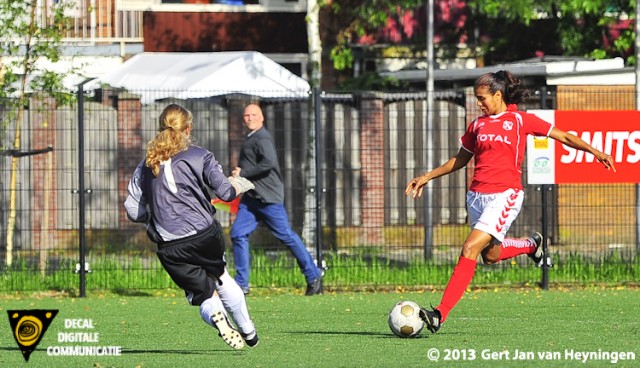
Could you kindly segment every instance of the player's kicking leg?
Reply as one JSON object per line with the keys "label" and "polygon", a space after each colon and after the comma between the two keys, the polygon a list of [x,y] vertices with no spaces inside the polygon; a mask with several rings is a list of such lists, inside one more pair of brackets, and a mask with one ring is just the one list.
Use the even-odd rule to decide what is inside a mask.
{"label": "player's kicking leg", "polygon": [[238,328],[239,333],[246,344],[250,347],[254,347],[258,344],[259,340],[254,324],[249,314],[245,296],[241,288],[229,274],[226,270],[219,278],[220,282],[216,284],[216,289],[222,303],[226,311],[230,313]]}

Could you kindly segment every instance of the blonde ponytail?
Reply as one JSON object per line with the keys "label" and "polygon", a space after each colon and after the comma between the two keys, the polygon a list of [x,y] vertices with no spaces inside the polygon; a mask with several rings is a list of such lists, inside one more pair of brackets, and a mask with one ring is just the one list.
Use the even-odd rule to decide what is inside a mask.
{"label": "blonde ponytail", "polygon": [[191,112],[181,106],[175,104],[171,104],[164,109],[159,118],[159,130],[155,137],[147,144],[145,165],[150,168],[156,177],[160,170],[160,164],[172,157],[176,154],[187,149],[191,143],[190,136],[190,131],[193,124],[193,118]]}

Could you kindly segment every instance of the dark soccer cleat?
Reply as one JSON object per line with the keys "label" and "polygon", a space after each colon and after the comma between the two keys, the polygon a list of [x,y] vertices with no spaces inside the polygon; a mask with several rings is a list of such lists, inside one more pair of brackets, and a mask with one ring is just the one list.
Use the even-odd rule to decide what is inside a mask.
{"label": "dark soccer cleat", "polygon": [[420,308],[419,316],[425,323],[427,328],[430,332],[435,333],[440,329],[441,325],[441,312],[431,306],[432,311],[425,308]]}
{"label": "dark soccer cleat", "polygon": [[543,242],[544,238],[538,231],[529,238],[534,242],[536,246],[534,253],[528,255],[534,262],[538,267],[542,267],[544,258],[546,260],[548,268],[553,266],[550,258],[545,255],[543,247]]}
{"label": "dark soccer cleat", "polygon": [[215,311],[212,316],[211,319],[215,328],[219,331],[219,336],[223,339],[226,344],[235,349],[242,349],[244,346],[244,340],[241,335],[230,323],[228,319],[225,314],[221,311]]}
{"label": "dark soccer cleat", "polygon": [[535,251],[531,254],[529,254],[529,256],[538,266],[542,265],[542,260],[544,256],[543,241],[543,237],[539,232],[535,232],[530,238],[530,240],[531,240],[535,243],[536,247]]}
{"label": "dark soccer cleat", "polygon": [[308,284],[306,290],[305,295],[310,296],[320,294],[324,293],[323,292],[322,276],[321,276],[316,279]]}
{"label": "dark soccer cleat", "polygon": [[252,338],[246,338],[250,335],[248,334],[241,334],[247,346],[251,347],[252,348],[258,345],[259,341],[259,338],[257,333],[254,333]]}

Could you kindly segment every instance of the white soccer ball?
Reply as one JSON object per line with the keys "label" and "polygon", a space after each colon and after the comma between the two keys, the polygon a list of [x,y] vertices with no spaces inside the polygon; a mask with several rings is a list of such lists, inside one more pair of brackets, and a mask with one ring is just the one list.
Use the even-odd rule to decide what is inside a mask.
{"label": "white soccer ball", "polygon": [[388,323],[391,330],[396,336],[403,337],[415,337],[420,333],[424,326],[424,321],[419,317],[420,308],[417,303],[410,301],[401,301],[394,305],[394,306],[389,313],[388,318]]}

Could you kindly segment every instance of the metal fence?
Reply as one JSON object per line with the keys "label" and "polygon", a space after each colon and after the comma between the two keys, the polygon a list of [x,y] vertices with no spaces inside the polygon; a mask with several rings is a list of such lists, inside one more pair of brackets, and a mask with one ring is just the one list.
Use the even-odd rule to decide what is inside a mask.
{"label": "metal fence", "polygon": [[[33,277],[34,282],[17,285],[0,280],[0,290],[36,287],[46,275],[61,271],[71,273],[87,261],[93,274],[86,279],[89,289],[98,274],[118,271],[142,270],[152,273],[162,272],[142,226],[128,222],[123,207],[129,177],[144,155],[145,144],[155,135],[159,114],[168,103],[178,103],[193,111],[196,143],[212,151],[228,173],[234,167],[243,137],[242,109],[249,101],[258,101],[264,109],[266,125],[274,136],[286,189],[286,205],[293,228],[300,234],[314,255],[326,259],[330,271],[342,266],[332,265],[330,255],[375,257],[393,261],[394,266],[424,258],[436,265],[453,265],[468,231],[464,196],[472,168],[432,181],[432,201],[414,200],[403,195],[407,182],[430,166],[439,165],[459,150],[459,138],[469,121],[477,115],[470,90],[436,92],[432,123],[426,123],[426,93],[349,93],[261,100],[251,95],[215,93],[218,97],[190,100],[167,100],[143,105],[138,97],[119,90],[104,89],[83,98],[75,106],[54,108],[53,101],[32,100],[18,127],[13,119],[2,130],[3,155],[0,159],[0,262],[3,274],[24,272],[24,278]],[[584,185],[548,186],[549,248],[558,260],[579,255],[595,265],[609,258],[625,264],[637,259],[637,188],[634,184]],[[526,197],[522,213],[509,231],[511,236],[525,236],[542,227],[542,187],[525,185]],[[288,251],[263,228],[252,237],[253,250],[288,258]],[[534,98],[526,108],[557,107],[555,97],[552,103]],[[579,276],[565,272],[550,275],[552,281],[562,282]],[[219,210],[217,217],[227,229],[233,220],[233,215]],[[343,285],[327,276],[328,287]],[[68,288],[75,288],[78,280],[71,276]],[[258,272],[273,265],[256,266]],[[315,116],[320,116],[318,130],[315,126]],[[603,91],[590,91],[594,98]],[[4,117],[12,113],[5,108]],[[287,267],[295,269],[293,261]]]}

